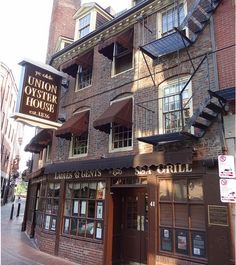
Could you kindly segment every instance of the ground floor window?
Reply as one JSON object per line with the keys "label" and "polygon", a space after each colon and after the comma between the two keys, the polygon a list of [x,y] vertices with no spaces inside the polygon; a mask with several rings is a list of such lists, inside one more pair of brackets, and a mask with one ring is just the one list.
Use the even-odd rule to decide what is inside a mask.
{"label": "ground floor window", "polygon": [[202,258],[206,257],[206,235],[205,231],[206,229],[204,207],[203,184],[202,178],[178,178],[174,179],[161,179],[159,182],[159,221],[160,251],[169,252],[180,255],[179,254]]}
{"label": "ground floor window", "polygon": [[66,235],[89,238],[93,239],[102,240],[103,239],[104,215],[105,186],[105,182],[88,182],[76,183],[66,182],[65,200],[64,209],[63,226],[62,233]]}
{"label": "ground floor window", "polygon": [[47,231],[55,232],[58,216],[59,201],[60,193],[60,183],[42,183],[39,190],[37,194],[36,203],[36,225]]}

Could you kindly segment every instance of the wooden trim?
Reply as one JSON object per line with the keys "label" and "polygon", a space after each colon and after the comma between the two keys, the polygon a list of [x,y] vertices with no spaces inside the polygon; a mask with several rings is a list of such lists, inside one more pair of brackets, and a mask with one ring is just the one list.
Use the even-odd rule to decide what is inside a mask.
{"label": "wooden trim", "polygon": [[62,180],[60,183],[60,189],[59,206],[57,220],[56,229],[56,233],[55,246],[54,253],[57,257],[58,255],[59,249],[60,237],[60,233],[63,222],[63,210],[64,204],[65,184],[65,180]]}
{"label": "wooden trim", "polygon": [[112,246],[113,238],[113,206],[114,208],[112,196],[110,192],[110,179],[106,182],[107,188],[106,186],[106,191],[105,210],[106,212],[104,222],[104,240],[103,238],[104,246],[104,254],[103,261],[104,259],[104,264],[111,265],[112,265],[112,250],[113,244]]}

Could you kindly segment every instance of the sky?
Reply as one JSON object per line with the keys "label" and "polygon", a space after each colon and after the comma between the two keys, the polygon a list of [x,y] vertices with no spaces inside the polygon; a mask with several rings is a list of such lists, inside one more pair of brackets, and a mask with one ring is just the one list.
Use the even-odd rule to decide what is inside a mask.
{"label": "sky", "polygon": [[[21,73],[21,66],[17,65],[25,58],[28,58],[32,60],[44,63],[46,59],[46,53],[48,41],[48,34],[53,0],[0,0],[0,35],[2,39],[0,46],[0,61],[7,65],[13,73],[17,86],[19,86],[19,82]],[[98,0],[96,1],[82,0],[82,4],[90,2],[96,2],[103,8],[110,6],[117,12],[121,11],[129,7],[131,0]],[[25,131],[23,139],[22,148],[26,145],[35,134],[35,128],[33,127],[25,126]],[[26,161],[31,158],[31,154],[24,152],[22,161],[20,162],[23,168]]]}

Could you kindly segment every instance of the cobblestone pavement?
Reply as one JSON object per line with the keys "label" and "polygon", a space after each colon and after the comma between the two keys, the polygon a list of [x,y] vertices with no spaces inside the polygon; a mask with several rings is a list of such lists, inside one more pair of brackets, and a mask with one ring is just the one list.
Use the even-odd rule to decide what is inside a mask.
{"label": "cobblestone pavement", "polygon": [[19,217],[16,217],[16,215],[18,204],[19,203],[15,202],[15,209],[12,221],[10,219],[10,215],[11,211],[12,203],[9,203],[1,207],[1,265],[75,265],[76,263],[69,262],[64,259],[50,255],[39,250],[34,243],[33,239],[31,239],[27,236],[25,232],[21,232],[21,226],[23,217],[25,202],[24,199],[21,203],[21,208]]}

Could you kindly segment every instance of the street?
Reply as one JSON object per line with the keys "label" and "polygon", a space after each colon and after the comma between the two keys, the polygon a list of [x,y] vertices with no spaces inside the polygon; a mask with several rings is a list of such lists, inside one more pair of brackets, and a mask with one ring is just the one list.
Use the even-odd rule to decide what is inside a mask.
{"label": "street", "polygon": [[20,215],[16,218],[18,204],[16,199],[14,207],[14,213],[13,218],[14,219],[10,220],[10,215],[11,211],[12,203],[9,203],[1,207],[1,265],[56,265],[71,265],[76,264],[65,260],[45,253],[40,251],[35,244],[33,240],[28,237],[25,232],[21,232],[21,226],[23,218],[25,202],[25,198],[21,203]]}

